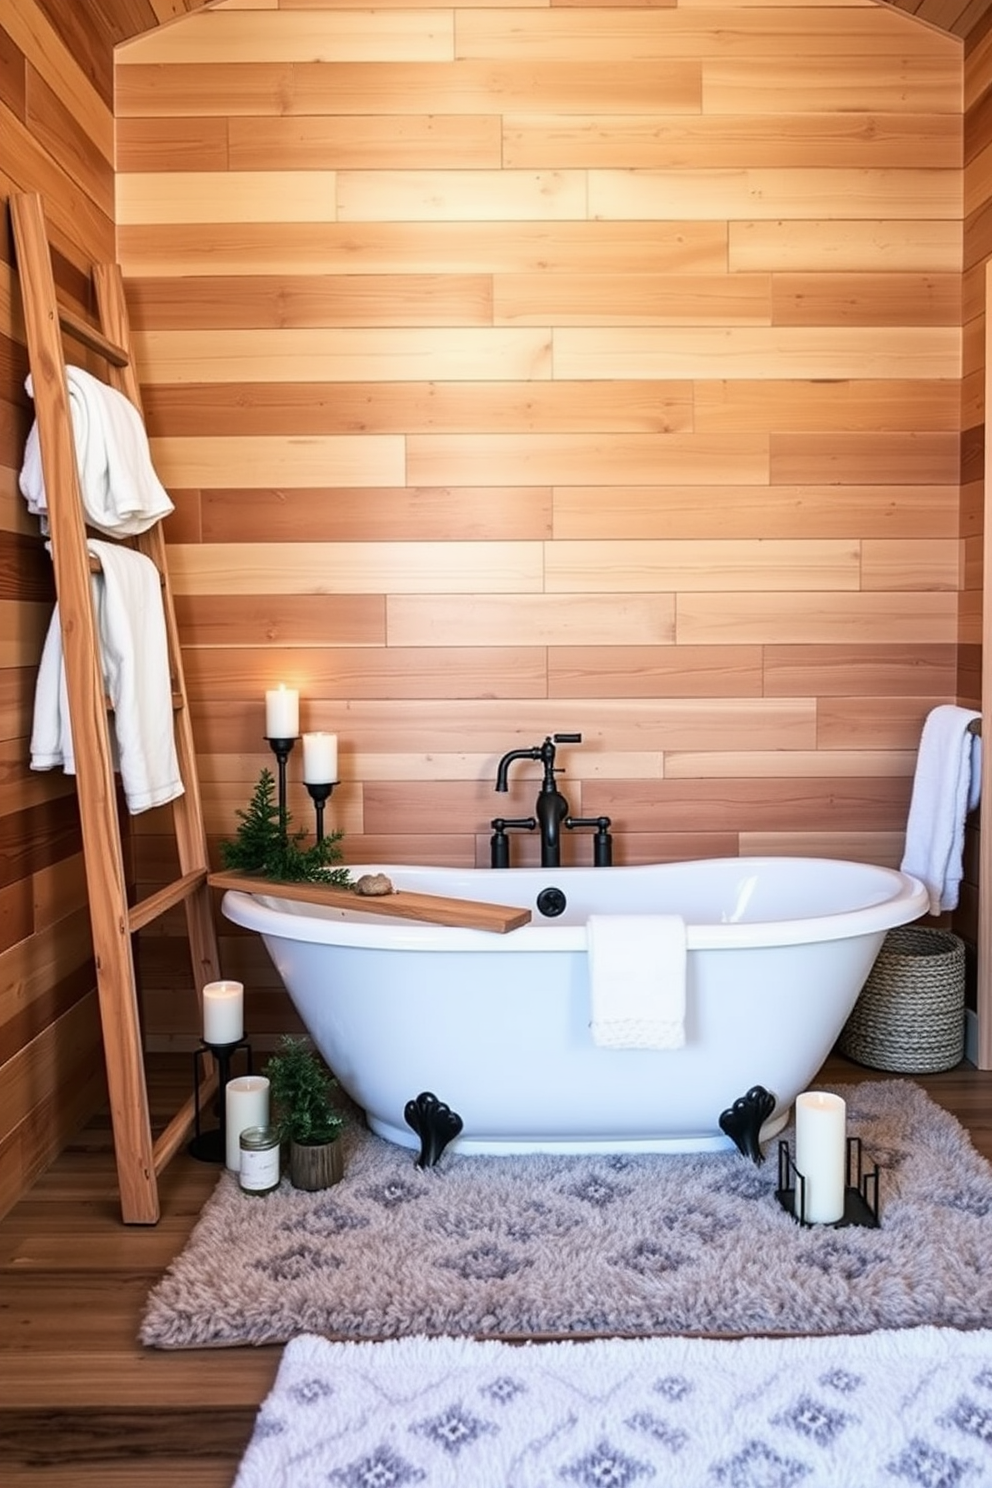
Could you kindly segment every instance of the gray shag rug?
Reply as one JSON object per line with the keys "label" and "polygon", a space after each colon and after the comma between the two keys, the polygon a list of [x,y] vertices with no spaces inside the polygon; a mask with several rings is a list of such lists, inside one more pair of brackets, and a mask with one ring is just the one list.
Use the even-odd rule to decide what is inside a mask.
{"label": "gray shag rug", "polygon": [[345,1177],[336,1187],[312,1195],[283,1184],[266,1198],[243,1195],[234,1176],[224,1172],[185,1248],[150,1294],[140,1330],[143,1344],[163,1348],[269,1344],[311,1333],[337,1339],[379,1339],[412,1334],[523,1337],[672,1334],[821,1334],[932,1326],[992,1327],[992,1168],[974,1149],[964,1128],[910,1080],[886,1080],[834,1087],[847,1100],[848,1132],[861,1138],[866,1166],[880,1165],[880,1228],[799,1226],[777,1201],[777,1140],[759,1167],[737,1154],[462,1157],[448,1150],[434,1169],[418,1170],[414,1152],[385,1142],[354,1121],[345,1133]]}

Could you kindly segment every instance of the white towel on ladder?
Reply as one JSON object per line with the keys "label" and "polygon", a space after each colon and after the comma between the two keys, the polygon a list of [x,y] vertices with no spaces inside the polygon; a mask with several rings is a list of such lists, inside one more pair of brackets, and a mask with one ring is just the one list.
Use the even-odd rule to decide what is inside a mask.
{"label": "white towel on ladder", "polygon": [[[93,539],[86,546],[101,562],[102,570],[92,581],[104,681],[114,709],[112,732],[126,800],[132,815],[173,800],[184,792],[175,747],[170,673],[160,577],[151,560],[132,549]],[[70,721],[67,708],[59,610],[56,604],[44,646],[37,679],[31,749],[31,769],[44,770],[60,766],[69,774],[75,773]]]}
{"label": "white towel on ladder", "polygon": [[590,915],[587,921],[587,950],[591,1003],[591,1027],[594,1044],[606,1048],[671,1050],[684,1046],[685,1030],[687,957],[685,922],[677,915]]}
{"label": "white towel on ladder", "polygon": [[969,730],[969,724],[980,717],[977,712],[952,705],[941,705],[933,709],[925,720],[920,740],[908,819],[902,870],[922,880],[930,894],[930,913],[935,915],[957,907],[963,870],[964,831],[967,814],[979,803],[981,787],[981,739]]}
{"label": "white towel on ladder", "polygon": [[[80,488],[87,523],[99,531],[120,537],[142,533],[175,508],[153,468],[146,432],[140,414],[126,396],[80,368],[69,365],[66,374]],[[27,438],[19,484],[30,511],[40,517],[43,534],[48,532],[48,500],[44,482],[37,421],[33,422]],[[33,382],[29,374],[24,386],[33,398]]]}

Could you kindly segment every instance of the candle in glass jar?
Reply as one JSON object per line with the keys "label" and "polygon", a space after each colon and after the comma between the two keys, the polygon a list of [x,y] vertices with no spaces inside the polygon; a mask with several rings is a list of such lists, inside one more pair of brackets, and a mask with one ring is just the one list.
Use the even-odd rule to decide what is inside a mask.
{"label": "candle in glass jar", "polygon": [[337,763],[338,742],[336,734],[321,732],[303,734],[303,781],[307,784],[328,784],[337,782]]}
{"label": "candle in glass jar", "polygon": [[296,738],[299,733],[299,695],[297,690],[287,688],[284,683],[275,688],[266,691],[266,737],[270,739],[287,739]]}
{"label": "candle in glass jar", "polygon": [[226,1167],[239,1173],[241,1162],[240,1136],[243,1131],[251,1127],[266,1127],[269,1121],[269,1106],[270,1082],[265,1076],[247,1075],[228,1081],[225,1091],[225,1131]]}
{"label": "candle in glass jar", "polygon": [[805,1180],[805,1207],[799,1217],[810,1223],[835,1223],[843,1217],[845,1201],[846,1159],[846,1104],[840,1096],[825,1092],[809,1091],[797,1096],[795,1109],[796,1131],[796,1168]]}
{"label": "candle in glass jar", "polygon": [[243,1009],[244,991],[242,982],[224,980],[206,984],[203,989],[203,1039],[206,1044],[221,1045],[238,1043],[243,1035]]}

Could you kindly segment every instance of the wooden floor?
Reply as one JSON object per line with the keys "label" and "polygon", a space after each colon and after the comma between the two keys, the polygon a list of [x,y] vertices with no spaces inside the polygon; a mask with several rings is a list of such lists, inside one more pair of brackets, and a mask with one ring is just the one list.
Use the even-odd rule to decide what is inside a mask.
{"label": "wooden floor", "polygon": [[[31,1192],[0,1224],[0,1481],[4,1488],[101,1485],[158,1488],[179,1483],[184,1488],[229,1488],[252,1429],[258,1404],[271,1386],[282,1350],[277,1347],[169,1352],[145,1351],[135,1341],[141,1309],[149,1289],[181,1247],[218,1178],[218,1170],[182,1154],[173,1160],[161,1181],[162,1220],[153,1228],[121,1225],[108,1122],[98,1117],[39,1180]],[[914,1078],[963,1122],[981,1153],[992,1160],[992,1075],[965,1065],[947,1073]],[[188,1059],[156,1057],[149,1068],[150,1100],[165,1119],[179,1105],[190,1072]],[[824,1082],[890,1078],[832,1056],[821,1074]]]}

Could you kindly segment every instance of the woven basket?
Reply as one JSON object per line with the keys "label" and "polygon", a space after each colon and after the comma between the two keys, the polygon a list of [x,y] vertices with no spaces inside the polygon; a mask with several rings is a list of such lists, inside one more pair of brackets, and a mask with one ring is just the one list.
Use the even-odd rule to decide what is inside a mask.
{"label": "woven basket", "polygon": [[908,925],[889,931],[867,980],[837,1043],[839,1051],[857,1062],[872,1068],[911,1073],[926,1073],[948,1069],[960,1063],[964,1053],[965,991],[965,944],[959,937],[947,931]]}

